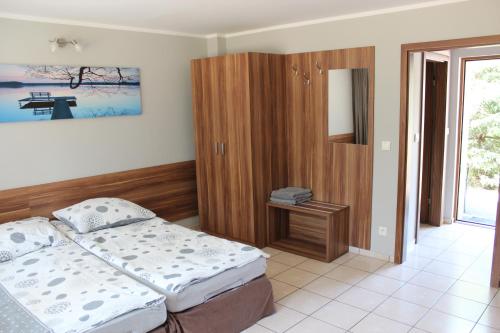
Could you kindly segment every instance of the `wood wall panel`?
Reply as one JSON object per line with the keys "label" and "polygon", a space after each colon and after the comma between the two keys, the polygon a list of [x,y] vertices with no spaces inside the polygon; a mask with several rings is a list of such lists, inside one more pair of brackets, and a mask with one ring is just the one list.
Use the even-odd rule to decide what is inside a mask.
{"label": "wood wall panel", "polygon": [[117,197],[129,200],[154,211],[157,215],[171,221],[198,215],[196,192],[195,161],[186,161],[177,163],[89,177],[0,191],[0,223],[28,217],[37,216],[52,217],[52,212],[87,199],[98,197]]}
{"label": "wood wall panel", "polygon": [[310,100],[310,85],[306,80],[310,75],[310,53],[301,53],[299,54],[291,54],[286,56],[286,102],[288,141],[287,139],[288,151],[288,180],[289,186],[300,186],[310,188],[312,187],[312,133],[311,114],[309,106]]}
{"label": "wood wall panel", "polygon": [[[312,189],[315,200],[350,205],[350,245],[366,249],[370,249],[373,159],[374,82],[375,68],[375,47],[370,47],[358,48],[287,55],[287,110],[290,121],[289,130],[289,148],[294,151],[289,154],[289,184],[308,187]],[[328,69],[368,68],[370,77],[369,96],[369,125],[367,145],[357,145],[328,142]],[[300,88],[292,67],[296,63],[304,66],[306,62],[310,68],[301,71],[309,72],[311,81],[308,89]],[[303,96],[309,92],[310,97]]]}

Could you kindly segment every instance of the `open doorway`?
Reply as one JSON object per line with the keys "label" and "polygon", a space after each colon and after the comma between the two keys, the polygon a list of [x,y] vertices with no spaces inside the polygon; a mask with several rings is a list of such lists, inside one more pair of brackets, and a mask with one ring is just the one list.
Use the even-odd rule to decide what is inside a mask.
{"label": "open doorway", "polygon": [[456,220],[461,221],[495,227],[496,221],[496,207],[498,200],[498,191],[500,168],[500,55],[473,57],[463,58],[461,62],[462,78],[459,120],[459,131],[457,168],[456,205]]}
{"label": "open doorway", "polygon": [[[491,283],[497,285],[491,278],[498,196],[499,166],[500,128],[500,104],[500,85],[486,89],[484,83],[481,87],[471,79],[478,78],[491,84],[500,84],[500,69],[497,73],[491,62],[492,55],[500,55],[500,47],[459,47],[440,49],[434,45],[427,49],[423,45],[405,53],[407,58],[403,65],[407,70],[407,90],[404,96],[405,106],[405,159],[404,205],[398,204],[398,218],[402,217],[404,222],[400,259],[415,265],[427,272],[460,281],[487,286]],[[466,61],[480,61],[478,57],[489,56],[490,64],[479,66],[469,66],[469,83],[465,82]],[[396,244],[396,261],[398,261],[398,244]],[[489,201],[485,199],[485,194],[491,194]],[[468,94],[467,86],[474,88]],[[449,41],[443,45],[453,45]]]}

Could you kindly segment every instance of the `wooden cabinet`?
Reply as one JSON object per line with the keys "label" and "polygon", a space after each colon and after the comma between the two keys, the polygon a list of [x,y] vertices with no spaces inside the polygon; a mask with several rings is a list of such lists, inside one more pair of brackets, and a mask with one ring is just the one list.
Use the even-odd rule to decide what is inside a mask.
{"label": "wooden cabinet", "polygon": [[284,56],[254,53],[243,53],[196,60],[192,61],[192,77],[193,111],[195,130],[199,216],[202,230],[229,238],[265,247],[266,240],[265,219],[265,205],[272,189],[286,185],[286,162],[284,107]]}

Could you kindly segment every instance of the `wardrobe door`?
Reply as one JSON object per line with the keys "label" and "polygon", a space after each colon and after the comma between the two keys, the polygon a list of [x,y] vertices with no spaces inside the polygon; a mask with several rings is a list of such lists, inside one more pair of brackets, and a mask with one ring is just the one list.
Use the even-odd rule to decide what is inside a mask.
{"label": "wardrobe door", "polygon": [[310,89],[311,85],[310,60],[310,53],[301,53],[299,54],[291,54],[286,56],[286,83],[287,81],[286,93],[287,103],[286,103],[288,134],[288,178],[289,186],[295,186],[311,188],[312,182],[312,138],[313,129],[311,125],[310,106]]}
{"label": "wardrobe door", "polygon": [[251,126],[249,94],[249,58],[248,54],[225,55],[225,76],[226,90],[224,95],[226,108],[224,133],[225,135],[223,157],[225,162],[226,192],[226,236],[247,242],[255,243],[252,167]]}
{"label": "wardrobe door", "polygon": [[198,199],[200,222],[202,230],[221,234],[225,233],[224,180],[224,163],[221,152],[221,143],[223,142],[222,123],[224,112],[224,61],[220,58],[208,58],[210,59],[193,60],[192,65],[193,99],[193,113],[195,126],[196,156]]}

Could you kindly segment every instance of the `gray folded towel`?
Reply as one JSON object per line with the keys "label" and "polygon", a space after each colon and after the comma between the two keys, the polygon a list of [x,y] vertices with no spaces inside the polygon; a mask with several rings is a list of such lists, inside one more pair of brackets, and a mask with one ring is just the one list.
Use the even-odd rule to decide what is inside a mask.
{"label": "gray folded towel", "polygon": [[298,200],[290,199],[283,199],[272,197],[270,199],[271,202],[287,205],[295,205],[309,201],[310,201],[310,198],[306,198]]}
{"label": "gray folded towel", "polygon": [[293,200],[311,197],[312,195],[311,190],[309,189],[297,187],[286,187],[288,188],[284,188],[272,191],[271,196],[276,198]]}
{"label": "gray folded towel", "polygon": [[310,193],[304,194],[302,194],[291,197],[289,195],[280,193],[276,193],[271,195],[271,198],[275,198],[285,200],[294,200],[299,201],[311,198],[312,197],[312,193],[308,192]]}

